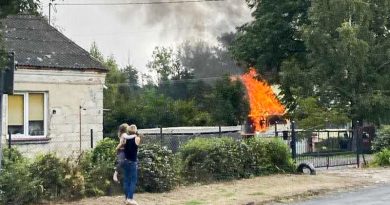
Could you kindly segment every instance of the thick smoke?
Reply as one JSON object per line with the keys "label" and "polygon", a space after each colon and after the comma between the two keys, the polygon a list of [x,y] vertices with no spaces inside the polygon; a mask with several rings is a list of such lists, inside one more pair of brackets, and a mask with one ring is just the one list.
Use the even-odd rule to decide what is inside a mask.
{"label": "thick smoke", "polygon": [[[225,32],[233,31],[235,27],[239,26],[251,20],[250,10],[244,0],[224,0],[226,1],[214,2],[200,2],[188,3],[166,4],[145,5],[125,6],[115,9],[115,13],[119,18],[120,20],[125,22],[130,19],[137,18],[145,24],[154,27],[162,28],[160,31],[162,36],[171,35],[175,35],[179,38],[185,37],[187,38],[202,39],[213,39]],[[145,0],[141,2],[152,2],[157,0]],[[140,2],[135,0],[132,2]],[[169,0],[172,1],[179,1],[177,0]]]}

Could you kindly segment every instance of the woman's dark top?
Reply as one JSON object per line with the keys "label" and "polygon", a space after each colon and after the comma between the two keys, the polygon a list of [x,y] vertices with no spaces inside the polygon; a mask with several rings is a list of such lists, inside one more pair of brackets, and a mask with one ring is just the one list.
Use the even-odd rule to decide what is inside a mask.
{"label": "woman's dark top", "polygon": [[126,143],[124,147],[125,158],[130,161],[136,162],[137,160],[138,145],[135,142],[135,136],[134,138],[128,139],[126,139]]}

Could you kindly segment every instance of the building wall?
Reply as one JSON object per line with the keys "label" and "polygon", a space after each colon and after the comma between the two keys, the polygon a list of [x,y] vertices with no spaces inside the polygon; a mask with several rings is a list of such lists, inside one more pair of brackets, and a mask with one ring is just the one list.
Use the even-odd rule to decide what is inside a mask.
{"label": "building wall", "polygon": [[[39,153],[52,152],[56,152],[61,155],[78,154],[80,145],[80,106],[86,109],[81,109],[81,144],[82,150],[89,149],[91,145],[90,130],[93,129],[93,138],[94,144],[103,138],[103,87],[105,79],[105,74],[91,71],[73,71],[18,69],[15,73],[15,92],[27,92],[32,91],[47,92],[47,98],[46,114],[47,124],[47,137],[51,139],[47,143],[39,142],[33,142],[18,143],[13,146],[18,148],[22,153],[33,155]],[[7,105],[8,99],[6,95],[3,100],[3,143],[6,142],[7,124]]]}

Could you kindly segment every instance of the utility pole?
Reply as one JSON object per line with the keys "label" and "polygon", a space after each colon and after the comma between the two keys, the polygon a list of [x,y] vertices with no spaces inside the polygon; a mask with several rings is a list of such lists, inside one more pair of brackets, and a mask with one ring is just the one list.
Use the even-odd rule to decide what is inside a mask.
{"label": "utility pole", "polygon": [[79,150],[81,155],[82,149],[82,110],[86,110],[86,108],[83,108],[80,104],[79,109]]}

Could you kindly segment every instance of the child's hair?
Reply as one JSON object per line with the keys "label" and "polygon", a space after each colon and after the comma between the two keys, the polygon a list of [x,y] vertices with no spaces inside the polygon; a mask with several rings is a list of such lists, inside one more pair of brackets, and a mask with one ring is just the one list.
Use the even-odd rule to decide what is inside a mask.
{"label": "child's hair", "polygon": [[118,138],[121,138],[121,135],[124,133],[126,133],[129,126],[127,123],[124,123],[120,125],[118,131]]}
{"label": "child's hair", "polygon": [[131,134],[137,134],[137,129],[136,125],[133,124],[129,126],[128,129],[128,133]]}

